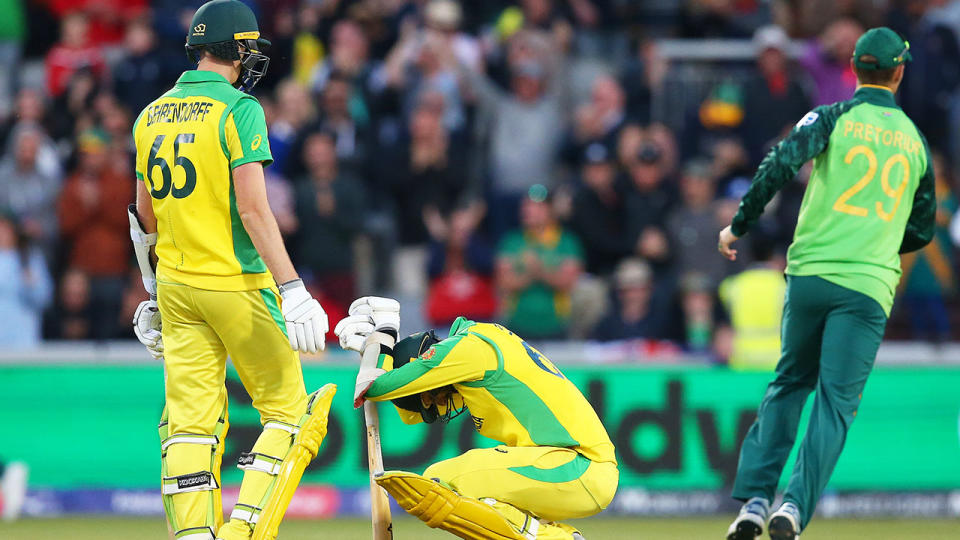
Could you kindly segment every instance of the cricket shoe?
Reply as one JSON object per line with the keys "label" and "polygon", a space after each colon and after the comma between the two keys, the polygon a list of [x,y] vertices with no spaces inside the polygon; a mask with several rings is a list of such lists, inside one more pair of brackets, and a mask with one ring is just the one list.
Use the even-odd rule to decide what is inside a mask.
{"label": "cricket shoe", "polygon": [[777,511],[772,514],[768,527],[771,540],[795,540],[799,538],[800,534],[800,525],[801,519],[799,510],[795,504],[787,502],[781,505]]}
{"label": "cricket shoe", "polygon": [[2,501],[2,518],[6,521],[11,521],[17,519],[20,515],[22,511],[26,497],[27,489],[28,472],[29,470],[26,464],[21,462],[8,463],[0,480],[0,501]]}
{"label": "cricket shoe", "polygon": [[753,497],[746,502],[741,508],[737,517],[728,529],[726,540],[757,540],[763,533],[763,528],[766,521],[769,510],[769,504],[766,499],[758,497]]}

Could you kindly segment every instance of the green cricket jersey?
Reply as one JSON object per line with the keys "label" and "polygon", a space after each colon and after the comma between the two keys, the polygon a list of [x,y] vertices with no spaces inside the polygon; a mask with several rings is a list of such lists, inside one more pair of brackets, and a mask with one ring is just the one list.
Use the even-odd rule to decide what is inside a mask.
{"label": "green cricket jersey", "polygon": [[764,158],[732,224],[732,233],[742,237],[758,218],[772,197],[808,160],[813,159],[813,168],[802,204],[793,243],[789,248],[787,274],[801,276],[812,274],[875,299],[889,316],[901,271],[899,254],[921,249],[933,236],[936,203],[932,162],[925,139],[896,103],[892,92],[884,87],[863,84],[855,93],[853,99],[816,108],[799,121],[791,133]]}

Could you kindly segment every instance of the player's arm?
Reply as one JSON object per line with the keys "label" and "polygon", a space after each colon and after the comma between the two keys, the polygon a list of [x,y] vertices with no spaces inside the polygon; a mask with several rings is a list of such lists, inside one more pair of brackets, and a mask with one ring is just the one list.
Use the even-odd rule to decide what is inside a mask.
{"label": "player's arm", "polygon": [[249,162],[236,167],[233,171],[237,210],[245,229],[259,254],[277,282],[282,284],[298,279],[298,275],[287,252],[278,226],[267,199],[263,166],[261,162]]}
{"label": "player's arm", "polygon": [[244,228],[255,248],[279,286],[282,299],[281,308],[290,345],[295,350],[314,353],[324,349],[328,323],[326,314],[317,300],[313,298],[299,278],[284,245],[278,224],[268,204],[263,167],[272,163],[263,109],[254,98],[244,98],[237,102],[225,120],[222,135],[228,151],[232,171],[237,211]]}
{"label": "player's arm", "polygon": [[937,203],[935,189],[935,173],[932,158],[924,139],[924,146],[927,150],[927,168],[920,180],[914,196],[913,207],[904,231],[904,237],[899,252],[903,254],[918,250],[924,247],[932,240],[935,228],[935,219]]}
{"label": "player's arm", "polygon": [[825,151],[836,120],[833,109],[835,105],[818,107],[803,117],[789,134],[768,153],[760,164],[749,189],[742,199],[737,213],[728,227],[721,231],[719,245],[719,249],[724,256],[732,260],[736,258],[736,250],[730,249],[730,244],[747,233],[762,214],[766,206],[774,196],[786,183],[794,178],[803,164]]}
{"label": "player's arm", "polygon": [[[475,381],[482,379],[487,365],[484,356],[494,354],[491,348],[477,338],[467,335],[457,335],[435,344],[424,354],[430,358],[421,357],[398,368],[389,370],[375,379],[364,396],[374,401],[384,401],[415,394],[443,387],[451,384]],[[381,357],[381,369],[386,369],[392,366],[392,358],[384,353]]]}

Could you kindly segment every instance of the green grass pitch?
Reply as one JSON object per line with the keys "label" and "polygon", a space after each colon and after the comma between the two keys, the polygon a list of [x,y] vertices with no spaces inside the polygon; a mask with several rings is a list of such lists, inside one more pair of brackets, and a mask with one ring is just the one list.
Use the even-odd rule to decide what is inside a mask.
{"label": "green grass pitch", "polygon": [[[143,518],[97,517],[71,518],[27,519],[12,523],[0,523],[0,538],[7,540],[155,540],[165,540],[167,536],[162,518],[148,519]],[[729,522],[727,518],[611,518],[589,519],[571,522],[580,527],[588,540],[722,540]],[[814,521],[803,535],[803,540],[867,540],[960,539],[960,520],[853,520],[821,519]],[[284,523],[280,530],[280,540],[307,540],[324,539],[347,540],[370,540],[370,521],[358,519],[334,519],[321,521],[293,520]],[[394,526],[396,540],[430,540],[451,539],[455,537],[439,531],[430,529],[417,520],[404,516],[396,518]]]}

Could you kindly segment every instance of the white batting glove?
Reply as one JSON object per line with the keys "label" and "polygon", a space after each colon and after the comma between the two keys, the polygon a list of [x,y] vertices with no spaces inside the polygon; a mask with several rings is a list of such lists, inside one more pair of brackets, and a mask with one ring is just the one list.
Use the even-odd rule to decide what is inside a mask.
{"label": "white batting glove", "polygon": [[398,301],[390,298],[371,296],[356,299],[349,308],[348,312],[350,316],[363,315],[369,315],[375,330],[382,331],[387,329],[392,330],[395,334],[399,331],[400,321],[400,305]]}
{"label": "white batting glove", "polygon": [[134,332],[137,338],[147,349],[153,358],[158,360],[162,359],[164,350],[161,331],[162,327],[161,318],[156,301],[154,300],[147,300],[140,303],[137,308],[132,321]]}
{"label": "white batting glove", "polygon": [[366,339],[375,329],[372,317],[366,314],[361,315],[352,315],[340,320],[333,331],[338,337],[341,348],[354,351],[362,354],[364,344]]}
{"label": "white batting glove", "polygon": [[293,350],[304,352],[315,353],[325,348],[325,335],[329,328],[327,315],[318,301],[311,296],[300,279],[296,279],[279,286],[282,300],[281,310],[285,323],[290,344]]}

